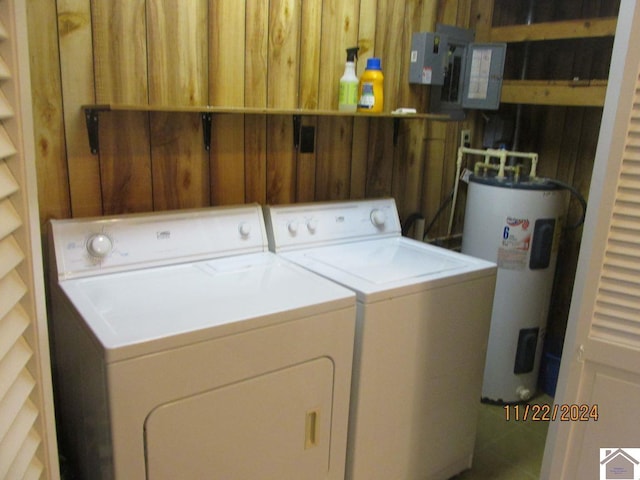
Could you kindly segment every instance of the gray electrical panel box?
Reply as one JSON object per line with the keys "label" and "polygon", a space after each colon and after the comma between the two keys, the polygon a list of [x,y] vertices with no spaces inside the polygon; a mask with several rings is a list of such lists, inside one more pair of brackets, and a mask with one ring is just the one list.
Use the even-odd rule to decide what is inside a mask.
{"label": "gray electrical panel box", "polygon": [[446,39],[441,39],[440,35],[432,32],[421,32],[412,34],[411,58],[410,63],[409,82],[413,84],[434,85],[443,85],[445,76],[445,57],[442,53],[447,52],[447,46]]}
{"label": "gray electrical panel box", "polygon": [[468,45],[466,56],[466,63],[462,96],[462,107],[473,109],[499,109],[506,49],[506,44],[490,43],[472,43]]}
{"label": "gray electrical panel box", "polygon": [[473,43],[474,31],[446,25],[437,25],[436,32],[419,32],[413,34],[410,61],[409,82],[413,84],[432,85],[430,112],[448,114],[454,119],[464,118],[464,108],[481,109],[497,109],[499,105],[506,49],[506,43]]}

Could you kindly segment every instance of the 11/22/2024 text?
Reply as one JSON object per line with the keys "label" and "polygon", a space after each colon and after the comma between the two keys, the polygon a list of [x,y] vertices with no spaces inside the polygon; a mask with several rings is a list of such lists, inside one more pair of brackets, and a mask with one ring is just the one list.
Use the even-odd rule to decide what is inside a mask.
{"label": "11/22/2024 text", "polygon": [[504,405],[505,421],[586,421],[597,421],[599,416],[598,405],[578,404],[523,404],[525,405],[517,404],[513,405]]}

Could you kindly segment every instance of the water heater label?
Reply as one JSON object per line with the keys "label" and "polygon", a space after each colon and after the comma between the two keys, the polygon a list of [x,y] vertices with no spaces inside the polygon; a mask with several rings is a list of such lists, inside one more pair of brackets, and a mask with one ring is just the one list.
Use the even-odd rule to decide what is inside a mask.
{"label": "water heater label", "polygon": [[528,253],[530,248],[532,233],[530,230],[531,223],[528,219],[524,218],[506,217],[504,223],[502,231],[502,239],[498,249],[497,262],[499,268],[514,270],[524,270],[527,265]]}

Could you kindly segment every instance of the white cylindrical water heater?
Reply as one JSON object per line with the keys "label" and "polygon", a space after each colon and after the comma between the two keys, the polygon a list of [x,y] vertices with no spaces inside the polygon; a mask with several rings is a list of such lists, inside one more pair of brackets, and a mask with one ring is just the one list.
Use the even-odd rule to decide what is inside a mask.
{"label": "white cylindrical water heater", "polygon": [[565,209],[565,193],[551,182],[540,180],[516,182],[494,178],[472,176],[468,186],[462,244],[462,253],[496,262],[498,269],[482,392],[482,400],[501,403],[526,401],[533,396],[536,390],[544,337],[557,257],[561,217]]}

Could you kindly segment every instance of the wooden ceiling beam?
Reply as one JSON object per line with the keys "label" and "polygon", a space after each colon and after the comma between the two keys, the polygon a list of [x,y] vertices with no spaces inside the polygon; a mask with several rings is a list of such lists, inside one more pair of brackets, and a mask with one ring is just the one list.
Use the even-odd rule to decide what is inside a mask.
{"label": "wooden ceiling beam", "polygon": [[614,36],[617,22],[617,17],[608,17],[606,18],[598,18],[571,20],[554,22],[535,23],[530,25],[513,25],[497,27],[493,27],[490,32],[490,41],[495,42],[515,42],[536,41],[555,40],[577,38],[585,38]]}
{"label": "wooden ceiling beam", "polygon": [[607,84],[607,80],[548,81],[544,80],[504,80],[502,86],[501,103],[570,106],[584,106],[603,107]]}

